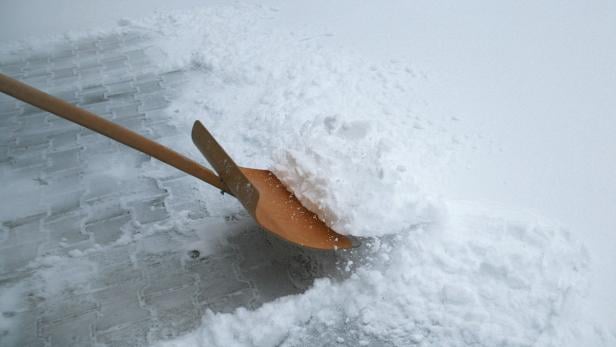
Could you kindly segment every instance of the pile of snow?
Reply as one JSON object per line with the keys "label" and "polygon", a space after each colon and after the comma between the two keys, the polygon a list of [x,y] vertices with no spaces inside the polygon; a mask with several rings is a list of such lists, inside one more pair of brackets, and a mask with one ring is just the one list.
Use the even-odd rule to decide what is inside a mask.
{"label": "pile of snow", "polygon": [[456,120],[447,117],[425,116],[425,102],[413,92],[426,82],[422,75],[407,64],[395,61],[375,65],[355,55],[325,48],[291,34],[285,35],[271,32],[265,24],[271,12],[248,7],[240,9],[219,8],[185,15],[159,17],[146,25],[158,28],[166,39],[160,43],[169,53],[171,63],[194,70],[193,82],[171,108],[184,118],[179,121],[184,128],[196,118],[200,118],[241,166],[256,167],[268,166],[297,196],[304,205],[315,212],[331,227],[339,233],[358,236],[379,236],[398,233],[409,226],[430,223],[438,214],[438,199],[423,188],[435,180],[453,148],[459,144],[454,135],[445,130],[448,123]]}
{"label": "pile of snow", "polygon": [[[278,299],[252,311],[241,308],[230,314],[207,313],[200,328],[183,337],[163,344],[169,346],[279,346],[322,345],[336,342],[349,345],[423,345],[427,346],[498,345],[543,345],[610,344],[614,337],[586,320],[582,309],[588,258],[584,250],[560,228],[532,218],[513,219],[496,216],[494,209],[463,208],[436,196],[434,188],[452,155],[465,144],[449,125],[458,119],[437,113],[420,95],[424,77],[412,67],[396,61],[375,64],[349,53],[320,46],[303,33],[277,33],[271,23],[275,10],[248,6],[210,8],[185,14],[160,16],[138,23],[161,33],[161,45],[167,48],[170,65],[192,70],[192,82],[171,108],[178,114],[178,124],[188,129],[195,117],[201,119],[242,166],[257,167],[269,166],[301,200],[340,233],[373,238],[358,251],[340,254],[352,274],[346,280],[320,279],[306,293]],[[175,144],[189,150],[189,144]]]}
{"label": "pile of snow", "polygon": [[161,344],[165,346],[293,346],[318,345],[335,341],[351,346],[412,345],[433,346],[560,345],[581,339],[593,327],[573,321],[559,322],[560,316],[574,305],[580,289],[586,288],[583,277],[587,259],[582,249],[570,241],[566,233],[556,227],[470,213],[471,208],[465,214],[451,217],[451,223],[438,228],[418,228],[374,243],[359,256],[370,260],[361,266],[346,281],[338,282],[327,279],[319,279],[313,287],[301,295],[282,298],[251,311],[240,309],[231,314],[206,313],[200,329],[180,339]]}

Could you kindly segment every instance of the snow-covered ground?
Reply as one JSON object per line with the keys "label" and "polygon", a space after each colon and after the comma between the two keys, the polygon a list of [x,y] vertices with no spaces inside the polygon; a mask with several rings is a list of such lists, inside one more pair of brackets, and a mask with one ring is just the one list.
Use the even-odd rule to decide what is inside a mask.
{"label": "snow-covered ground", "polygon": [[[280,298],[253,310],[242,308],[230,313],[207,312],[197,330],[163,345],[277,346],[340,344],[355,345],[614,345],[616,303],[610,294],[616,291],[616,254],[612,249],[616,227],[616,140],[616,99],[610,96],[616,88],[616,8],[612,2],[558,2],[494,4],[489,2],[442,3],[414,2],[363,3],[318,1],[305,4],[272,1],[265,4],[210,5],[206,8],[121,22],[123,26],[156,33],[157,43],[168,55],[159,64],[190,70],[189,83],[169,107],[179,128],[188,129],[194,118],[202,119],[243,166],[271,167],[304,202],[341,233],[367,237],[362,248],[345,255],[348,279],[322,278],[304,293]],[[188,138],[168,145],[187,152],[194,151]],[[109,13],[98,25],[118,14]]]}

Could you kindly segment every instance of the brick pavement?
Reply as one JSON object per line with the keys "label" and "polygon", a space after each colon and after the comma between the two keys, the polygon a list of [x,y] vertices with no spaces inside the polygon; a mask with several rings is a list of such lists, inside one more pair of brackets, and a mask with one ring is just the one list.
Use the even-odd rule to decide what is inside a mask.
{"label": "brick pavement", "polygon": [[[207,200],[198,197],[197,180],[158,164],[143,155],[57,117],[3,95],[0,99],[0,168],[4,210],[0,216],[0,346],[141,346],[182,334],[197,327],[205,310],[228,312],[239,306],[254,307],[283,295],[301,292],[319,275],[335,270],[335,255],[302,250],[266,235],[237,207],[231,215],[211,213]],[[191,73],[184,71],[163,70],[154,63],[162,56],[149,33],[129,31],[83,39],[59,41],[47,48],[18,50],[0,62],[0,71],[112,120],[154,139],[168,140],[184,135],[171,121],[166,108]],[[200,243],[200,236],[219,225],[229,229],[229,238],[209,253],[191,252],[190,243]]]}

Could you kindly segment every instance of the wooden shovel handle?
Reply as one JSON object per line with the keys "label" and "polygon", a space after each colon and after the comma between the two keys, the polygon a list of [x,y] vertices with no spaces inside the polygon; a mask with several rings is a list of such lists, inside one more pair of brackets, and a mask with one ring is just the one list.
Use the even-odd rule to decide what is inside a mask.
{"label": "wooden shovel handle", "polygon": [[0,73],[0,91],[27,103],[85,127],[126,145],[155,158],[188,174],[200,179],[225,192],[229,192],[228,188],[216,174],[194,161],[162,145],[121,126],[109,121],[86,110],[79,108],[64,101]]}

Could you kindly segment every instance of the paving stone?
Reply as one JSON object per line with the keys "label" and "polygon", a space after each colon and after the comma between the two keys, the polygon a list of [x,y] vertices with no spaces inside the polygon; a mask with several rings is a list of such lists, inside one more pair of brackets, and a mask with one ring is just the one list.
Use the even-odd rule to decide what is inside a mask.
{"label": "paving stone", "polygon": [[157,293],[166,292],[189,286],[193,286],[196,282],[195,276],[188,272],[181,271],[182,267],[181,265],[183,255],[177,253],[157,254],[159,255],[144,254],[138,255],[138,265],[144,269],[144,273],[147,279],[147,284],[143,290],[143,295],[148,296]]}
{"label": "paving stone", "polygon": [[125,71],[128,67],[127,62],[127,58],[123,56],[116,56],[112,57],[109,57],[101,59],[101,63],[103,64],[103,69],[105,70],[105,74],[115,70],[121,70]]}
{"label": "paving stone", "polygon": [[49,62],[49,56],[44,53],[40,53],[38,54],[33,54],[29,56],[26,60],[27,64],[30,66],[34,66],[46,64]]}
{"label": "paving stone", "polygon": [[77,63],[78,68],[80,76],[85,76],[94,73],[99,73],[103,70],[100,64],[100,59],[97,52],[95,50],[93,55],[88,55],[83,52],[78,52]]}
{"label": "paving stone", "polygon": [[37,180],[42,186],[43,192],[46,196],[56,196],[72,192],[81,192],[84,188],[81,184],[81,176],[79,167],[74,169],[50,173],[49,172],[45,173],[44,178],[38,177]]}
{"label": "paving stone", "polygon": [[134,68],[144,64],[148,63],[149,59],[147,55],[143,49],[140,49],[136,50],[131,50],[124,52],[124,54],[128,59],[128,65]]}
{"label": "paving stone", "polygon": [[120,65],[118,66],[112,70],[108,69],[104,71],[102,80],[105,84],[116,81],[123,78],[127,75],[130,74],[130,69],[128,66]]}
{"label": "paving stone", "polygon": [[43,215],[41,214],[39,218],[30,221],[26,223],[14,226],[10,226],[6,224],[3,225],[8,228],[8,237],[1,245],[0,243],[0,248],[10,247],[23,244],[32,242],[39,243],[47,239],[47,234],[41,230],[41,223],[40,219]]}
{"label": "paving stone", "polygon": [[49,335],[50,339],[49,339],[51,346],[82,347],[95,346],[93,339],[93,330],[92,323],[97,317],[97,312],[90,312],[82,316],[74,319],[65,319],[60,323],[49,328],[45,333],[45,335]]}
{"label": "paving stone", "polygon": [[46,219],[42,227],[48,231],[50,241],[69,245],[88,240],[90,236],[82,231],[82,222],[84,218],[82,214],[76,214],[72,215],[66,215],[62,218]]}
{"label": "paving stone", "polygon": [[229,239],[230,242],[241,250],[242,258],[239,264],[241,268],[250,269],[266,265],[270,262],[271,257],[263,257],[262,250],[266,249],[271,251],[272,247],[269,241],[259,233],[255,232],[244,232]]}
{"label": "paving stone", "polygon": [[211,256],[191,262],[186,264],[187,271],[196,274],[199,280],[198,284],[199,290],[197,297],[197,301],[211,306],[221,298],[231,293],[239,292],[250,289],[250,285],[247,281],[239,279],[235,269],[233,265],[236,254],[227,254],[223,255]]}
{"label": "paving stone", "polygon": [[59,151],[65,149],[70,149],[81,148],[78,138],[80,133],[80,129],[76,128],[67,130],[63,129],[60,129],[61,132],[55,134],[50,136],[49,137],[51,141],[51,148],[55,151]]}
{"label": "paving stone", "polygon": [[[9,324],[13,323],[15,329],[5,334],[0,327],[0,346],[7,346],[32,347],[44,347],[46,343],[44,339],[40,339],[37,335],[36,317],[36,313],[28,310],[28,311],[15,312],[14,316],[8,318],[3,316],[3,319],[10,320]],[[6,324],[3,328],[7,328]]]}
{"label": "paving stone", "polygon": [[[36,131],[48,127],[45,119],[51,114],[37,107],[31,105],[25,104],[20,101],[18,105],[21,111],[15,119],[21,125],[21,129],[25,132],[29,132]],[[48,88],[45,92],[52,92]]]}
{"label": "paving stone", "polygon": [[106,88],[101,85],[93,85],[83,89],[80,94],[81,98],[80,103],[83,105],[89,105],[104,102],[107,100],[106,92]]}
{"label": "paving stone", "polygon": [[104,101],[98,101],[88,102],[88,100],[86,100],[78,106],[85,109],[97,115],[102,117],[109,112],[110,102],[106,100]]}
{"label": "paving stone", "polygon": [[161,196],[152,198],[133,202],[128,205],[132,209],[135,220],[141,224],[146,224],[161,221],[170,218],[164,203],[166,196]]}
{"label": "paving stone", "polygon": [[117,50],[122,47],[122,43],[119,37],[115,36],[110,36],[101,39],[97,42],[97,46],[102,50],[100,51],[112,51]]}
{"label": "paving stone", "polygon": [[14,76],[19,75],[23,73],[23,68],[22,64],[4,64],[0,66],[0,72],[10,76]]}
{"label": "paving stone", "polygon": [[47,215],[44,213],[35,213],[27,216],[19,217],[8,221],[4,221],[2,222],[2,226],[9,228],[15,228],[24,225],[37,222],[44,218]]}
{"label": "paving stone", "polygon": [[21,101],[17,101],[17,104],[18,106],[22,111],[21,115],[23,116],[35,113],[41,112],[41,111],[38,107],[31,105],[25,103]]}
{"label": "paving stone", "polygon": [[288,264],[277,262],[272,262],[264,266],[255,267],[250,269],[245,269],[241,272],[242,276],[253,283],[259,294],[261,302],[267,302],[279,297],[283,293],[287,295],[297,294],[302,292],[301,289],[293,285],[288,276]]}
{"label": "paving stone", "polygon": [[53,77],[54,76],[52,72],[47,66],[42,66],[35,69],[30,69],[25,72],[24,73],[23,78],[44,78],[48,79]]}
{"label": "paving stone", "polygon": [[68,296],[64,295],[60,295],[52,300],[47,299],[46,305],[40,309],[39,316],[39,324],[40,324],[44,334],[47,335],[45,330],[49,329],[51,326],[60,325],[63,321],[87,318],[87,315],[95,313],[99,309],[96,300],[89,294],[81,294],[79,295],[72,295]]}
{"label": "paving stone", "polygon": [[117,195],[117,192],[111,191],[104,189],[103,191],[111,195],[95,196],[86,194],[83,198],[84,200],[84,205],[88,213],[87,223],[93,223],[129,214],[130,212],[124,208],[118,200],[114,198],[114,194]]}
{"label": "paving stone", "polygon": [[150,319],[150,313],[145,309],[140,306],[140,300],[138,295],[140,288],[139,284],[131,283],[127,285],[112,286],[94,293],[92,295],[99,302],[101,302],[100,309],[100,316],[97,320],[95,326],[97,332],[107,331],[113,328],[118,329],[128,326],[134,323]]}
{"label": "paving stone", "polygon": [[46,86],[53,85],[74,85],[78,83],[80,79],[78,75],[62,75],[60,76],[55,76],[51,79],[47,80],[47,82]]}
{"label": "paving stone", "polygon": [[62,118],[52,114],[47,114],[45,121],[48,125],[48,126],[57,130],[80,129],[78,125]]}
{"label": "paving stone", "polygon": [[133,105],[138,105],[139,103],[132,94],[117,94],[109,97],[111,103],[110,106],[110,110],[116,107],[126,106]]}
{"label": "paving stone", "polygon": [[109,268],[123,264],[133,264],[132,258],[135,251],[136,253],[136,246],[133,244],[126,244],[124,245],[115,245],[111,247],[108,247],[103,250],[87,254],[87,259],[92,262],[97,264],[101,268]]}
{"label": "paving stone", "polygon": [[0,276],[3,276],[10,272],[13,272],[21,269],[27,265],[37,257],[38,248],[41,243],[37,242],[31,242],[0,249]]}
{"label": "paving stone", "polygon": [[18,110],[18,105],[16,101],[12,100],[6,100],[1,102],[0,103],[0,115],[4,116],[8,116],[11,115],[7,112],[13,112],[17,110]]}
{"label": "paving stone", "polygon": [[181,202],[186,201],[194,202],[194,197],[196,192],[196,188],[191,184],[193,179],[192,177],[182,176],[175,179],[165,181],[161,183],[165,190],[169,192],[169,197],[168,202],[172,203],[177,203]]}
{"label": "paving stone", "polygon": [[230,313],[234,311],[239,307],[245,307],[249,309],[256,309],[258,305],[255,297],[257,292],[253,288],[247,287],[240,290],[218,297],[214,297],[212,301],[206,301],[202,303],[200,314],[201,315],[205,314],[205,310],[210,310],[219,313]]}
{"label": "paving stone", "polygon": [[8,239],[9,237],[9,229],[1,225],[0,226],[0,248],[3,246]]}
{"label": "paving stone", "polygon": [[15,147],[17,143],[17,134],[18,126],[15,125],[11,126],[6,126],[4,127],[0,126],[0,138],[3,138],[0,141],[0,146],[2,146],[2,151],[4,155],[8,156],[9,148],[11,149]]}
{"label": "paving stone", "polygon": [[0,118],[0,132],[3,136],[0,138],[0,142],[5,143],[9,142],[14,144],[18,142],[15,141],[19,134],[18,129],[19,131],[19,123],[17,123],[17,118],[10,115],[3,116],[1,114],[0,117],[7,117],[5,118]]}
{"label": "paving stone", "polygon": [[55,70],[57,70],[69,68],[76,68],[76,60],[74,59],[74,55],[72,51],[63,51],[65,52],[59,54],[63,54],[65,55],[55,56],[52,59],[51,63],[51,67]]}
{"label": "paving stone", "polygon": [[106,85],[108,91],[107,96],[121,95],[124,94],[132,95],[136,93],[137,89],[133,86],[133,82],[130,80],[126,80],[128,81],[123,81],[116,83],[110,83]]}
{"label": "paving stone", "polygon": [[93,59],[95,60],[87,61],[79,60],[79,73],[80,81],[84,84],[83,82],[92,80],[96,81],[97,80],[102,80],[102,69],[99,65],[98,59]]}
{"label": "paving stone", "polygon": [[166,192],[158,186],[157,182],[155,179],[148,177],[134,177],[123,180],[119,182],[121,189],[126,193],[127,199],[132,195],[141,195],[141,197],[146,199],[153,198],[158,198],[164,196],[166,196]]}
{"label": "paving stone", "polygon": [[145,35],[133,32],[130,32],[125,35],[123,35],[122,39],[125,45],[136,45],[143,44],[149,41],[149,38]]}
{"label": "paving stone", "polygon": [[[26,147],[42,145],[44,144],[47,145],[49,144],[49,140],[45,135],[39,134],[35,134],[31,135],[23,135],[18,137],[17,144],[20,146],[26,146]],[[45,119],[41,119],[42,122]]]}
{"label": "paving stone", "polygon": [[154,254],[159,254],[167,252],[170,249],[181,250],[181,245],[178,241],[174,239],[173,235],[177,233],[177,231],[173,229],[162,229],[158,232],[147,236],[141,239],[138,245],[138,252],[143,255]]}
{"label": "paving stone", "polygon": [[148,81],[137,83],[135,85],[140,93],[147,94],[155,92],[160,91],[162,88],[159,81],[155,80],[156,81]]}
{"label": "paving stone", "polygon": [[47,158],[49,164],[47,173],[48,172],[60,171],[78,167],[80,166],[80,154],[81,148],[75,148],[73,149],[65,150],[56,152],[48,153]]}
{"label": "paving stone", "polygon": [[96,243],[100,245],[104,245],[109,244],[119,239],[123,232],[121,228],[131,221],[131,216],[127,213],[115,217],[109,218],[92,223],[87,223],[85,227],[86,232],[92,234]]}
{"label": "paving stone", "polygon": [[81,199],[85,192],[85,190],[76,190],[74,191],[63,192],[47,198],[49,206],[49,218],[53,220],[55,219],[59,219],[66,215],[80,211],[81,203]]}
{"label": "paving stone", "polygon": [[89,201],[98,200],[104,197],[109,196],[115,193],[119,187],[119,182],[110,176],[104,175],[99,175],[97,176],[90,176],[88,184],[88,192],[84,195],[84,200]]}
{"label": "paving stone", "polygon": [[51,53],[51,58],[52,62],[54,62],[58,60],[65,59],[70,57],[74,57],[76,53],[74,50],[72,45],[68,43],[58,43],[58,44]]}
{"label": "paving stone", "polygon": [[187,79],[185,71],[181,70],[175,70],[173,71],[167,72],[161,75],[162,80],[167,83],[174,84],[179,82],[183,82]]}
{"label": "paving stone", "polygon": [[124,146],[106,137],[85,128],[81,128],[78,141],[83,147],[81,154],[85,165],[82,168],[83,172],[87,174],[89,179],[94,175],[102,174],[101,172],[114,167],[117,166],[117,163],[111,163],[107,166],[101,165],[101,158],[106,158],[105,160],[113,161],[114,155],[118,153]]}
{"label": "paving stone", "polygon": [[0,65],[6,64],[7,65],[19,64],[20,65],[26,65],[25,59],[28,55],[29,54],[26,49],[22,48],[18,48],[17,47],[15,51],[8,51],[5,55],[4,53],[2,58],[0,58]]}
{"label": "paving stone", "polygon": [[56,90],[52,92],[51,93],[51,94],[67,102],[72,103],[76,102],[77,100],[76,94],[74,90]]}
{"label": "paving stone", "polygon": [[[0,165],[2,165],[4,163],[8,163],[10,157],[8,153],[9,146],[5,145],[0,145]],[[1,131],[0,133],[1,135]]]}
{"label": "paving stone", "polygon": [[151,320],[142,320],[118,329],[105,332],[97,332],[95,339],[97,343],[101,344],[108,347],[122,347],[145,346],[149,345],[147,337],[153,323]]}
{"label": "paving stone", "polygon": [[144,112],[165,108],[167,107],[169,103],[165,98],[158,95],[156,96],[144,96],[140,97],[141,104],[140,109],[140,110]]}
{"label": "paving stone", "polygon": [[77,75],[75,70],[71,67],[67,68],[59,69],[51,71],[52,74],[54,79],[57,80],[69,77],[73,77]]}
{"label": "paving stone", "polygon": [[135,74],[135,82],[138,83],[158,82],[161,81],[161,77],[157,74],[155,73],[141,72],[140,72]]}
{"label": "paving stone", "polygon": [[145,278],[142,270],[136,268],[129,262],[116,262],[103,266],[99,266],[98,273],[99,275],[91,281],[90,285],[95,289],[102,288],[107,288],[113,286],[118,286],[132,284],[139,286],[145,286]]}
{"label": "paving stone", "polygon": [[[18,171],[30,170],[33,171],[40,171],[45,168],[46,164],[45,156],[43,151],[33,151],[30,153],[24,153],[16,155],[20,150],[17,148],[13,148],[13,151],[9,151],[10,162],[10,166],[14,169]],[[28,149],[27,147],[22,150]]]}
{"label": "paving stone", "polygon": [[145,119],[145,114],[141,113],[139,109],[139,105],[136,101],[134,104],[123,105],[119,106],[113,106],[109,109],[113,112],[115,119],[123,119],[138,116]]}
{"label": "paving stone", "polygon": [[[168,126],[172,126],[176,127],[169,121],[169,115],[167,111],[163,109],[157,109],[155,110],[151,110],[146,113],[146,119],[147,125],[156,124],[161,124],[161,123]],[[172,135],[174,134],[170,134],[168,135]],[[166,133],[165,136],[167,135]]]}
{"label": "paving stone", "polygon": [[155,336],[157,340],[162,339],[166,339],[177,336],[181,333],[192,330],[198,326],[201,315],[200,311],[193,301],[196,289],[194,286],[190,286],[162,293],[155,293],[144,297],[145,307],[152,310],[157,322],[156,329],[150,334]]}
{"label": "paving stone", "polygon": [[73,44],[75,48],[79,53],[88,52],[92,52],[90,51],[98,52],[97,42],[93,40],[81,40]]}
{"label": "paving stone", "polygon": [[142,113],[136,115],[121,117],[123,118],[119,118],[114,122],[122,126],[130,129],[133,130],[142,129],[145,124],[146,115]]}

